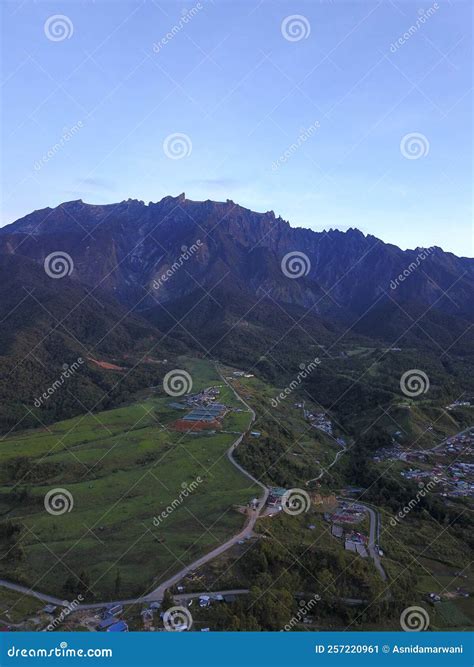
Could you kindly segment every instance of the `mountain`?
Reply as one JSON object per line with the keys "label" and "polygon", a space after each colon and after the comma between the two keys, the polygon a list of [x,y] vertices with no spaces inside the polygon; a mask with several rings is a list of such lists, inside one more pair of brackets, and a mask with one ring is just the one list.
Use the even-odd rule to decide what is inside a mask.
{"label": "mountain", "polygon": [[[131,392],[157,382],[176,355],[185,352],[253,368],[278,386],[295,376],[302,365],[318,357],[323,362],[317,376],[305,383],[318,402],[332,404],[339,395],[345,396],[344,414],[352,414],[354,404],[384,403],[398,391],[398,378],[406,368],[430,368],[441,400],[468,391],[474,353],[471,331],[474,309],[474,260],[444,252],[439,248],[403,250],[357,230],[320,232],[292,227],[272,212],[256,213],[232,202],[190,201],[182,195],[147,204],[134,200],[103,206],[75,201],[36,211],[0,230],[0,399],[4,406],[0,415],[0,429],[36,424],[32,403],[61,373],[62,366],[81,356],[87,361],[67,384],[68,391],[49,397],[39,413],[44,423],[126,399]],[[380,350],[394,348],[403,352],[383,366],[377,361]]]}
{"label": "mountain", "polygon": [[126,399],[140,388],[153,384],[164,366],[160,362],[181,348],[175,343],[172,350],[161,332],[144,320],[129,313],[109,295],[98,291],[93,294],[77,281],[65,278],[59,282],[48,277],[41,266],[26,257],[3,255],[0,264],[0,431],[40,426],[87,411],[104,409]]}
{"label": "mountain", "polygon": [[[69,252],[74,262],[72,277],[87,285],[115,292],[119,300],[139,308],[152,302],[166,303],[192,293],[196,288],[213,289],[217,284],[232,285],[233,289],[259,296],[266,293],[277,302],[311,307],[317,312],[339,315],[342,309],[359,315],[385,294],[396,302],[420,302],[456,316],[471,316],[474,304],[474,260],[457,257],[438,248],[403,250],[354,229],[343,232],[332,230],[321,232],[292,227],[272,212],[256,213],[231,202],[190,201],[183,195],[148,204],[134,199],[105,206],[90,205],[79,200],[34,212],[0,230],[0,252],[19,254],[41,262],[53,251]],[[287,254],[296,252],[306,255],[292,268],[305,271],[299,279],[289,278],[282,270],[282,262]],[[177,270],[155,290],[153,285],[179,260],[184,271]],[[182,248],[191,249],[189,259],[180,259],[185,253]]]}

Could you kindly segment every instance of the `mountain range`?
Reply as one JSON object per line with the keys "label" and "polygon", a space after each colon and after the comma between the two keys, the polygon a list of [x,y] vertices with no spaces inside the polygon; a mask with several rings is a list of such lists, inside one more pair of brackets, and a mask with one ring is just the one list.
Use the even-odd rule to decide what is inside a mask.
{"label": "mountain range", "polygon": [[[190,201],[183,194],[153,203],[131,200],[109,205],[91,205],[79,200],[36,211],[0,229],[1,316],[2,320],[0,370],[6,398],[13,384],[11,372],[25,356],[34,364],[38,387],[46,381],[41,366],[49,368],[86,350],[109,360],[152,347],[159,349],[159,359],[187,350],[202,356],[217,357],[237,363],[258,364],[271,375],[302,361],[310,354],[340,355],[348,344],[408,347],[443,358],[474,358],[471,330],[474,310],[474,259],[455,256],[437,247],[404,250],[354,229],[321,231],[295,228],[272,212],[257,213],[232,202]],[[100,389],[102,368],[91,370],[90,385]],[[27,400],[27,384],[24,376],[18,394]]]}

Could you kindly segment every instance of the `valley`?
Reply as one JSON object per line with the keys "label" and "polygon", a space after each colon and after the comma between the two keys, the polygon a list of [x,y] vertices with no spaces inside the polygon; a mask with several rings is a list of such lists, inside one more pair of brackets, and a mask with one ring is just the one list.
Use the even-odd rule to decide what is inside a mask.
{"label": "valley", "polygon": [[[77,607],[68,617],[66,628],[94,625],[93,617],[109,601],[125,605],[123,615],[131,629],[143,630],[141,610],[152,602],[160,603],[169,589],[177,602],[224,594],[233,602],[193,607],[194,628],[233,629],[277,629],[293,617],[296,609],[316,595],[319,603],[298,622],[297,629],[370,629],[374,623],[395,627],[399,609],[413,601],[426,605],[441,630],[457,618],[456,630],[472,624],[462,593],[474,585],[473,573],[464,567],[470,551],[460,523],[456,530],[447,525],[440,535],[435,521],[417,507],[401,521],[394,521],[393,512],[382,497],[348,486],[347,468],[359,442],[344,432],[334,417],[313,417],[307,395],[302,409],[302,394],[291,395],[274,407],[271,402],[278,389],[250,373],[188,357],[178,359],[193,381],[192,393],[174,399],[164,395],[160,386],[141,392],[141,400],[118,408],[7,437],[2,446],[2,533],[5,539],[0,578],[23,584],[22,592],[0,587],[0,595],[10,600],[1,621],[19,620],[22,628],[48,620],[30,597],[37,590],[60,600],[81,597]],[[217,429],[181,432],[173,429],[187,401],[192,414],[199,396],[212,396],[228,409]],[[43,501],[46,491],[57,485],[69,491],[74,507],[57,515],[44,513]],[[280,487],[306,492],[309,501],[302,512],[282,511],[281,500],[271,501]],[[368,541],[367,549],[348,551],[347,540],[353,533]],[[395,474],[386,469],[383,474],[399,484],[393,501],[411,497],[409,488],[402,489]],[[363,511],[352,526],[344,513],[353,506]],[[262,495],[263,482],[265,508],[253,509],[251,500]],[[346,530],[346,551],[333,526]],[[440,593],[440,602],[431,610],[429,594]],[[449,522],[458,520],[457,512],[449,512]],[[318,476],[308,479],[308,472],[319,470]],[[253,484],[248,474],[261,481]]]}
{"label": "valley", "polygon": [[[132,200],[98,207],[78,201],[34,212],[0,231],[0,624],[11,629],[44,629],[61,609],[69,611],[52,629],[103,631],[116,621],[121,630],[163,630],[163,614],[177,604],[192,615],[194,630],[278,631],[399,629],[404,610],[414,605],[429,616],[432,629],[470,629],[474,623],[468,600],[474,593],[474,577],[469,565],[472,548],[472,453],[474,350],[471,337],[474,275],[472,260],[435,249],[393,289],[391,279],[413,263],[417,250],[402,250],[357,230],[317,232],[294,228],[271,211],[257,213],[231,202],[193,201],[182,195],[148,203]],[[48,262],[58,252],[67,270],[57,277]]]}

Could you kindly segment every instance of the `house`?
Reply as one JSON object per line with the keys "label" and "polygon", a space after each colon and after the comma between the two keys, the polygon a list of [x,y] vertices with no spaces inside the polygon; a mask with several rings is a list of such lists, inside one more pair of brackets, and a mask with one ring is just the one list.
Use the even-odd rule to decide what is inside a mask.
{"label": "house", "polygon": [[232,603],[236,601],[237,600],[237,596],[234,594],[224,594],[223,597],[225,602],[228,603]]}
{"label": "house", "polygon": [[113,625],[117,623],[117,619],[113,616],[109,616],[101,620],[97,627],[97,630],[102,631],[100,630],[105,630]]}
{"label": "house", "polygon": [[151,609],[145,609],[141,611],[141,614],[143,622],[151,622],[153,619],[153,610]]}
{"label": "house", "polygon": [[122,620],[122,621],[117,622],[109,627],[107,630],[109,632],[128,632],[128,626],[126,622]]}
{"label": "house", "polygon": [[253,437],[258,438],[261,436],[261,432],[259,431],[251,431],[250,435]]}
{"label": "house", "polygon": [[50,614],[54,614],[55,610],[56,612],[57,607],[51,604],[49,604],[44,607],[43,612]]}
{"label": "house", "polygon": [[331,530],[333,536],[337,538],[342,538],[343,536],[343,530],[341,526],[335,525],[333,523]]}
{"label": "house", "polygon": [[120,615],[123,611],[123,606],[119,604],[108,606],[104,613],[104,617],[115,616],[116,616]]}

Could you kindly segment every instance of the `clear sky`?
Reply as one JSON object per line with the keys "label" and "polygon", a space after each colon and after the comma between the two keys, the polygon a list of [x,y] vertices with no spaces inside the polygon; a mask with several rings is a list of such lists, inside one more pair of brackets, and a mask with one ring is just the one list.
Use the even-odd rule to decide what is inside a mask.
{"label": "clear sky", "polygon": [[472,256],[472,3],[453,0],[435,2],[295,1],[225,0],[124,2],[112,0],[46,2],[2,1],[2,226],[33,210],[80,198],[89,203],[111,203],[132,197],[148,202],[184,192],[189,199],[230,199],[258,211],[273,210],[294,225],[320,229],[356,227],[402,247],[438,245],[457,254]]}

